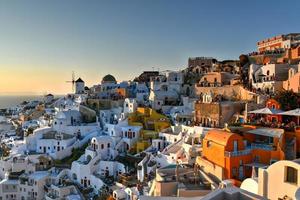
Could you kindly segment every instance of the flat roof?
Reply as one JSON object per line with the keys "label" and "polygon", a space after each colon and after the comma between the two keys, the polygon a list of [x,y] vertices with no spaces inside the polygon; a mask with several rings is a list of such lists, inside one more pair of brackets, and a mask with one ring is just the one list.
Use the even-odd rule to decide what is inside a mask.
{"label": "flat roof", "polygon": [[[56,135],[59,134],[57,131],[51,131],[47,132],[43,134],[41,139],[56,139]],[[61,133],[62,137],[63,135],[62,139],[65,140],[70,139],[76,136],[64,133]]]}
{"label": "flat roof", "polygon": [[12,179],[2,179],[4,180],[0,181],[0,184],[18,184],[18,180]]}
{"label": "flat roof", "polygon": [[37,171],[33,173],[28,176],[30,178],[35,179],[33,180],[38,180],[50,175],[48,172],[49,171]]}
{"label": "flat roof", "polygon": [[248,133],[252,133],[253,134],[265,136],[269,137],[273,137],[280,138],[284,132],[284,130],[283,129],[267,128],[257,128],[259,129],[255,129],[248,131]]}
{"label": "flat roof", "polygon": [[270,165],[266,165],[261,163],[254,162],[252,163],[244,164],[245,166],[254,167],[261,168],[265,168],[269,166]]}

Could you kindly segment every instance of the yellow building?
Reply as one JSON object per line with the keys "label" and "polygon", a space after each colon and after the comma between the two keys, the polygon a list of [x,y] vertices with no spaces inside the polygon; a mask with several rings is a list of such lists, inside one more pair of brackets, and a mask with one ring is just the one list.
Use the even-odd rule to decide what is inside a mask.
{"label": "yellow building", "polygon": [[128,118],[128,121],[129,125],[134,126],[142,126],[143,128],[141,132],[140,140],[137,142],[136,147],[136,151],[139,152],[143,151],[151,145],[151,140],[154,139],[158,138],[158,132],[162,130],[171,126],[169,120],[166,116],[161,114],[150,108],[139,107],[136,112],[130,114]]}

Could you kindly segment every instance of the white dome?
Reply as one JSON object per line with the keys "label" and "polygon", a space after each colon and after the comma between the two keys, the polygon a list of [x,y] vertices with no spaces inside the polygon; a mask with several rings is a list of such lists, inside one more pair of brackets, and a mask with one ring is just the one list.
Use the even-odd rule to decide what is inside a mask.
{"label": "white dome", "polygon": [[257,180],[250,178],[246,178],[248,179],[245,179],[242,183],[240,187],[241,189],[245,190],[254,194],[258,194],[258,184]]}
{"label": "white dome", "polygon": [[66,119],[66,114],[65,116],[64,112],[58,112],[56,116],[57,119]]}

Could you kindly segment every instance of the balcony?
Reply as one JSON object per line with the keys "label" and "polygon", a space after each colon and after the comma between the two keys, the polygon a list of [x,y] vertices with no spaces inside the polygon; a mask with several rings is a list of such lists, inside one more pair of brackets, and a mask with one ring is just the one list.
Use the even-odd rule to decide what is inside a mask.
{"label": "balcony", "polygon": [[272,145],[268,144],[265,144],[253,143],[249,146],[247,146],[245,150],[236,151],[228,152],[230,151],[225,151],[224,155],[226,156],[224,157],[234,157],[246,155],[250,154],[253,149],[261,149],[267,151],[273,151],[277,149]]}
{"label": "balcony", "polygon": [[250,148],[253,149],[260,149],[268,151],[272,151],[276,149],[273,147],[273,145],[266,144],[252,143]]}
{"label": "balcony", "polygon": [[225,157],[235,157],[247,155],[251,154],[251,149],[245,149],[247,150],[233,151],[231,152],[225,151]]}

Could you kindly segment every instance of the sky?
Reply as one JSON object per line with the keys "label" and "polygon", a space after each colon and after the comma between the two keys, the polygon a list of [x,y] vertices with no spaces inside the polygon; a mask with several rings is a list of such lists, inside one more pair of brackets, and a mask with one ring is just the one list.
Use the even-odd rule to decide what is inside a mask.
{"label": "sky", "polygon": [[65,82],[71,79],[72,71],[74,71],[77,78],[81,77],[88,87],[99,83],[104,75],[111,74],[119,81],[132,79],[145,70],[167,70],[165,69],[176,70],[186,68],[188,58],[198,56],[208,56],[220,59],[238,59],[240,54],[255,51],[257,41],[276,35],[300,31],[299,11],[300,1],[234,0],[143,0],[53,0],[49,1],[31,0],[0,0],[0,94],[42,94],[49,93],[60,94],[71,92],[71,85]]}

